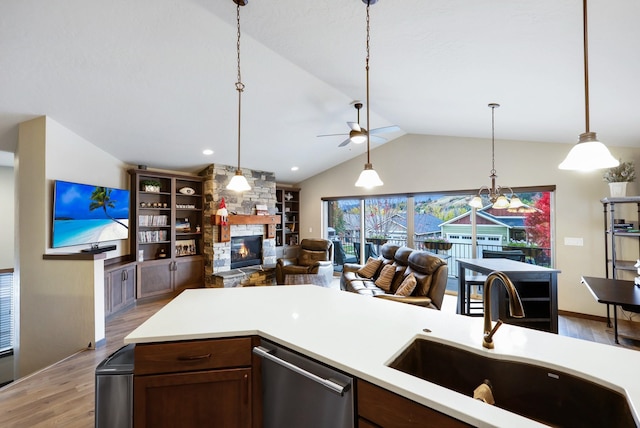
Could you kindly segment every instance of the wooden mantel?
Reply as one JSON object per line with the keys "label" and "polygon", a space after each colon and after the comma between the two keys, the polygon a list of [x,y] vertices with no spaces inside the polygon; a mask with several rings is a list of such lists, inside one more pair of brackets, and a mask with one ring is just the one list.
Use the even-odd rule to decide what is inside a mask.
{"label": "wooden mantel", "polygon": [[276,224],[281,224],[281,219],[279,215],[229,215],[227,218],[227,224],[223,225],[221,216],[217,215],[211,215],[211,224],[219,226],[218,242],[230,242],[230,225],[245,225],[252,224],[267,225],[267,238],[275,238]]}

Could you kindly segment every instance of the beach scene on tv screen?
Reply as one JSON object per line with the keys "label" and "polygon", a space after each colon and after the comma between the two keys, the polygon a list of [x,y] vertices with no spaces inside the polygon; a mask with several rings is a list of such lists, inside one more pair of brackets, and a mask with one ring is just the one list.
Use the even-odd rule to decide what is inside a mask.
{"label": "beach scene on tv screen", "polygon": [[56,181],[54,202],[53,239],[52,247],[57,247],[95,243],[128,238],[129,214],[129,192],[125,190],[75,183]]}

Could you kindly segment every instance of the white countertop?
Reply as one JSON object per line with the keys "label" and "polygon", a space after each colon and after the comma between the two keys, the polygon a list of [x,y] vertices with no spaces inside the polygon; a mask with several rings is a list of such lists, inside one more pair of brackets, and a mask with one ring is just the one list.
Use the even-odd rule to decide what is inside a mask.
{"label": "white countertop", "polygon": [[[620,391],[627,396],[637,419],[640,402],[640,355],[637,351],[575,339],[504,324],[494,336],[495,349],[489,350],[482,347],[483,318],[467,317],[332,289],[309,285],[186,290],[126,337],[124,343],[141,343],[256,335],[274,341],[350,374],[473,425],[481,427],[539,427],[543,425],[391,368],[386,366],[417,336],[516,361],[534,362],[586,378]],[[426,327],[432,333],[423,333]]]}

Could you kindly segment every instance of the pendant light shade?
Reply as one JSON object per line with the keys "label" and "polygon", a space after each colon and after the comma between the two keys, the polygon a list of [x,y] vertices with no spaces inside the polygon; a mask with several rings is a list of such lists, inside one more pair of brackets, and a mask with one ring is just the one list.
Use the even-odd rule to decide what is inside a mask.
{"label": "pendant light shade", "polygon": [[364,168],[355,184],[358,187],[371,188],[384,185],[382,181],[375,170],[373,168],[371,163],[366,163]]}
{"label": "pendant light shade", "polygon": [[619,161],[613,157],[605,145],[598,140],[595,132],[590,132],[589,113],[589,83],[588,58],[587,0],[583,0],[583,48],[584,70],[585,108],[585,119],[586,131],[579,136],[579,140],[569,153],[563,162],[559,164],[559,169],[567,170],[588,171],[598,169],[614,167],[619,165]]}
{"label": "pendant light shade", "polygon": [[226,187],[229,190],[240,192],[251,190],[251,188],[247,180],[242,173],[242,171],[238,169]]}
{"label": "pendant light shade", "polygon": [[238,192],[242,192],[250,190],[251,188],[246,178],[242,173],[240,165],[241,141],[241,97],[245,86],[242,82],[241,76],[240,57],[240,38],[241,34],[240,27],[240,7],[245,6],[248,2],[248,0],[232,0],[237,6],[237,41],[236,45],[237,49],[237,81],[235,85],[238,92],[238,129],[237,152],[237,157],[238,159],[236,172],[226,187],[226,189]]}
{"label": "pendant light shade", "polygon": [[369,70],[370,48],[370,5],[375,4],[378,0],[362,0],[366,5],[366,81],[366,105],[367,125],[366,132],[367,154],[367,161],[364,166],[364,168],[355,184],[356,187],[372,188],[384,185],[374,168],[370,160],[370,107],[369,84]]}
{"label": "pendant light shade", "polygon": [[572,148],[563,162],[559,165],[559,169],[581,171],[590,171],[598,169],[614,167],[619,165],[619,161],[613,157],[605,145],[596,139],[596,132],[587,132],[580,135],[579,142]]}

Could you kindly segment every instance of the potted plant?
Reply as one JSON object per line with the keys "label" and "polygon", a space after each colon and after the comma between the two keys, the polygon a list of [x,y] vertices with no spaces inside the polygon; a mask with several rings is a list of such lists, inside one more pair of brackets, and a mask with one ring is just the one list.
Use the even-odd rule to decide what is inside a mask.
{"label": "potted plant", "polygon": [[435,250],[447,250],[451,249],[452,245],[446,238],[436,237],[438,238],[428,238],[423,241],[423,244],[426,249]]}
{"label": "potted plant", "polygon": [[153,192],[157,193],[160,192],[160,188],[161,184],[160,181],[147,179],[148,180],[143,180],[141,181],[142,189],[147,192]]}
{"label": "potted plant", "polygon": [[625,162],[620,161],[620,164],[616,167],[612,167],[605,172],[603,176],[603,180],[609,183],[610,191],[610,195],[613,197],[622,197],[626,196],[626,189],[627,183],[635,181],[635,169],[633,161]]}
{"label": "potted plant", "polygon": [[526,257],[530,257],[536,260],[540,254],[545,250],[539,247],[536,243],[524,241],[520,241],[510,240],[508,243],[502,246],[502,250],[505,251],[520,250],[524,253]]}

